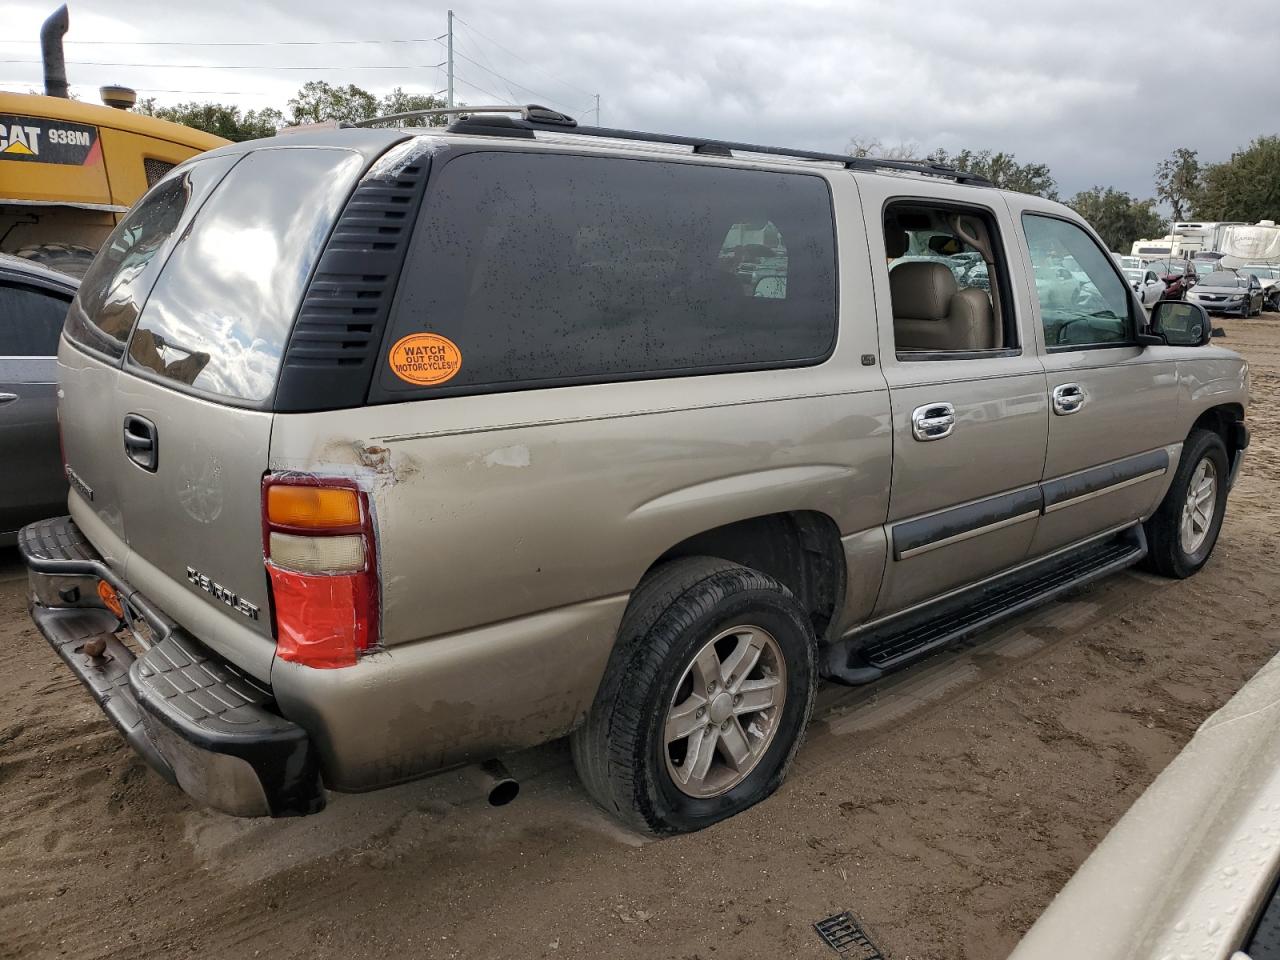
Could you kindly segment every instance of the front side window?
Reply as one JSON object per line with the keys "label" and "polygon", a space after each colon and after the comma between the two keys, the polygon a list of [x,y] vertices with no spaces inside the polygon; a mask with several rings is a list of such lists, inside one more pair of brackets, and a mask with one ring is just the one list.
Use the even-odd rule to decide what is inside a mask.
{"label": "front side window", "polygon": [[[455,157],[434,176],[418,220],[417,236],[406,260],[375,395],[387,400],[411,392],[428,395],[694,374],[820,362],[834,346],[836,316],[834,223],[826,181],[809,174],[783,174],[688,163],[546,154],[484,152]],[[417,340],[446,339],[455,358],[445,376],[415,378],[403,356]]]}
{"label": "front side window", "polygon": [[57,343],[67,312],[68,300],[42,291],[16,285],[0,284],[0,357],[51,357],[57,353]]}
{"label": "front side window", "polygon": [[1035,285],[1048,349],[1127,343],[1132,341],[1131,299],[1127,285],[1116,272],[1108,256],[1087,233],[1076,224],[1046,216],[1024,213],[1023,222],[1034,274]]}

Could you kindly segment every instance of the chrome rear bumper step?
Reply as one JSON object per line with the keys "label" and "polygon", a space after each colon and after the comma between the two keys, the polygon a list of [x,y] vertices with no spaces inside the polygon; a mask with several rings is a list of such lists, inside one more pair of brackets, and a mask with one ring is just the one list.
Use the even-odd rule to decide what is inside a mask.
{"label": "chrome rear bumper step", "polygon": [[[201,803],[231,815],[284,817],[311,814],[324,809],[326,798],[315,749],[305,729],[278,714],[271,690],[215,654],[158,611],[103,561],[68,516],[33,524],[19,532],[19,547],[32,579],[31,615],[38,628],[131,746],[156,771]],[[156,642],[139,655],[116,636],[122,625],[116,616],[80,593],[63,597],[57,583],[74,583],[78,577],[109,581],[129,608],[138,610],[153,631]]]}

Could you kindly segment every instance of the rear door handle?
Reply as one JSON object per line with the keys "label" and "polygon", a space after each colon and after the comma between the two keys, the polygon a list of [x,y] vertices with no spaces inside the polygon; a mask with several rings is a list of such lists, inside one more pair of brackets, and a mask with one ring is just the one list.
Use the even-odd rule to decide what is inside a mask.
{"label": "rear door handle", "polygon": [[149,472],[155,472],[158,465],[158,435],[154,422],[135,414],[127,414],[124,419],[123,440],[126,454],[131,461]]}
{"label": "rear door handle", "polygon": [[944,402],[935,402],[916,407],[911,416],[913,437],[919,441],[931,441],[943,439],[952,434],[955,424],[954,405]]}
{"label": "rear door handle", "polygon": [[9,393],[0,393],[0,406],[19,400],[18,394]]}
{"label": "rear door handle", "polygon": [[1077,383],[1066,383],[1054,387],[1052,394],[1053,411],[1057,415],[1069,415],[1077,412],[1087,403],[1087,395],[1083,388]]}

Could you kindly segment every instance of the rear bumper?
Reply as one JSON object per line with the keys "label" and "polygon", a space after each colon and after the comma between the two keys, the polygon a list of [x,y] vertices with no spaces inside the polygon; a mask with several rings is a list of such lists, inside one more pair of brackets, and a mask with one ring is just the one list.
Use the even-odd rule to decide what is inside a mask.
{"label": "rear bumper", "polygon": [[[153,607],[101,559],[68,516],[30,525],[19,532],[18,548],[28,566],[31,583],[31,615],[37,627],[129,743],[154,770],[204,805],[235,816],[299,816],[323,810],[325,797],[314,747],[305,730],[276,713],[272,691],[214,654]],[[137,655],[116,636],[122,624],[97,602],[96,580],[110,582],[130,611],[147,624],[152,635],[149,648]],[[141,646],[148,643],[135,632]]]}

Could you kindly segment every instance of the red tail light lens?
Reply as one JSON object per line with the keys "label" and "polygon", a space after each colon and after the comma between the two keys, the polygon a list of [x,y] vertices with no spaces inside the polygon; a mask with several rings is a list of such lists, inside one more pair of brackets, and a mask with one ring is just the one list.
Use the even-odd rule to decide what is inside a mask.
{"label": "red tail light lens", "polygon": [[314,668],[336,668],[354,665],[361,653],[377,646],[380,607],[374,534],[367,495],[349,480],[290,475],[268,475],[263,482],[264,555],[271,586],[278,657]]}

